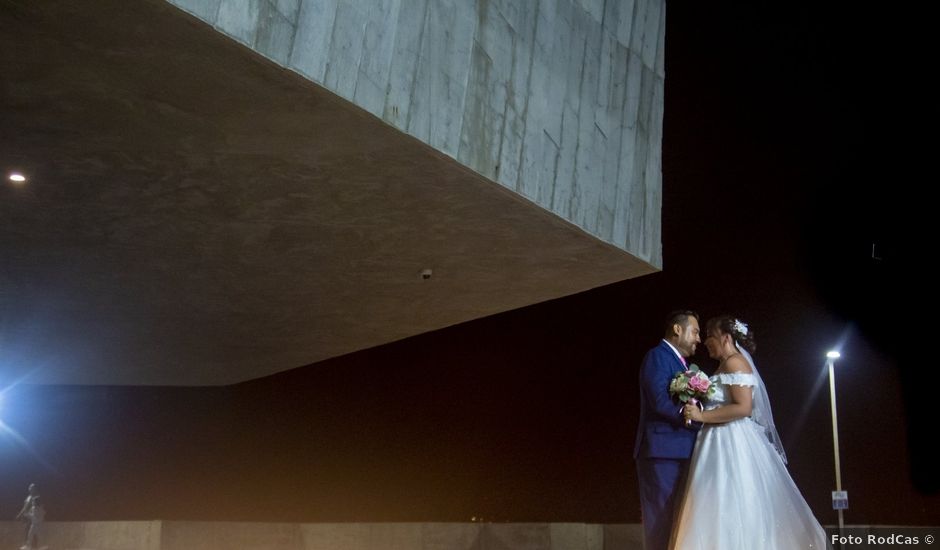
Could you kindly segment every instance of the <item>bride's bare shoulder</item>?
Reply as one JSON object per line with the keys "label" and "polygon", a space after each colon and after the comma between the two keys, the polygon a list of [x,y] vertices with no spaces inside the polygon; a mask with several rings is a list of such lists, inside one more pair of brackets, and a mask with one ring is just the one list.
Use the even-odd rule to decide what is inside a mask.
{"label": "bride's bare shoulder", "polygon": [[726,360],[723,365],[722,371],[726,373],[745,373],[749,374],[753,372],[750,365],[741,354],[735,354]]}

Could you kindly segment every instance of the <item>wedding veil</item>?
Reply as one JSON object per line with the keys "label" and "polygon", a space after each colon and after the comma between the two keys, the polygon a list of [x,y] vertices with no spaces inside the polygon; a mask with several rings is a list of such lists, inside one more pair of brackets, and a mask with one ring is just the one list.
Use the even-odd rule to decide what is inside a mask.
{"label": "wedding veil", "polygon": [[763,428],[765,435],[775,448],[780,455],[785,464],[787,461],[781,439],[775,427],[768,395],[764,384],[757,370],[752,357],[746,349],[735,343],[738,350],[745,358],[751,367],[753,373],[757,380],[757,384],[754,390],[753,395],[751,419]]}

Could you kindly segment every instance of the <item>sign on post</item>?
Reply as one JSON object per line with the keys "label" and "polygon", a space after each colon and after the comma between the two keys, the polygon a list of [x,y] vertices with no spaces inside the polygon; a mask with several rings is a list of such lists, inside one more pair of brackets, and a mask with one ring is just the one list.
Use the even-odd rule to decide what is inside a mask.
{"label": "sign on post", "polygon": [[844,510],[849,508],[848,503],[848,496],[847,491],[832,491],[832,504],[833,510]]}

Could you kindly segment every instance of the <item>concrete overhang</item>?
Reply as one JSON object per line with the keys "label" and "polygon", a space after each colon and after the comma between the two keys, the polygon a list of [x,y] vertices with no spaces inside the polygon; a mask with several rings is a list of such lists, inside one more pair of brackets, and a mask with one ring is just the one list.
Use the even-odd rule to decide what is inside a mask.
{"label": "concrete overhang", "polygon": [[[11,1],[0,3],[0,170],[0,371],[3,383],[186,385],[232,384],[655,271],[651,265],[590,235],[290,71],[280,68],[161,1]],[[5,179],[15,169],[29,179],[20,185]]]}

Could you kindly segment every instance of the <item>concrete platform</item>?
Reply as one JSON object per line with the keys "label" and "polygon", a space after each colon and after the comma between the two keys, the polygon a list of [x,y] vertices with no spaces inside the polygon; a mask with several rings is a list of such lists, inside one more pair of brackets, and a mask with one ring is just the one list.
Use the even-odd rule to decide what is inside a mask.
{"label": "concrete platform", "polygon": [[[48,522],[41,545],[53,550],[642,550],[642,529],[640,524],[607,525],[574,523],[270,523],[149,521],[113,521],[109,522]],[[3,521],[0,525],[0,549],[20,548],[25,532],[23,524]]]}

